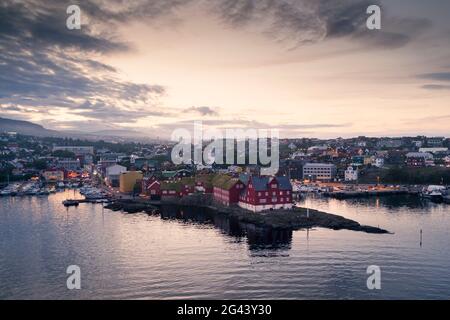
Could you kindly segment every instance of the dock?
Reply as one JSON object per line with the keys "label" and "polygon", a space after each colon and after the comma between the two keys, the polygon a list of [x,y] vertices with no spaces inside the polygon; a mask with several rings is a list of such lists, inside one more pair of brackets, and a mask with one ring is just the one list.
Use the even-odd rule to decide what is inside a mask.
{"label": "dock", "polygon": [[112,201],[108,199],[67,199],[64,201],[66,201],[79,204],[82,203],[108,203]]}
{"label": "dock", "polygon": [[418,192],[410,191],[405,189],[405,190],[399,189],[401,190],[378,190],[356,191],[341,191],[327,192],[323,193],[324,196],[337,199],[346,199],[355,198],[372,197],[400,195],[418,195]]}

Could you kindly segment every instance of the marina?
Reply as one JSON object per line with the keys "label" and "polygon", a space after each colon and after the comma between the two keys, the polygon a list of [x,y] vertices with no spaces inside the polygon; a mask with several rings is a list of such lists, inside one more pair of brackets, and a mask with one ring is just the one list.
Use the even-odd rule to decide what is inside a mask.
{"label": "marina", "polygon": [[323,184],[303,184],[295,183],[293,184],[297,197],[301,198],[303,195],[312,194],[320,195],[326,197],[338,199],[347,199],[372,197],[395,196],[409,195],[417,197],[424,200],[440,203],[442,202],[447,204],[450,203],[450,186],[440,185],[435,185],[421,186],[417,185],[391,186],[366,185],[340,184],[339,186]]}
{"label": "marina", "polygon": [[28,182],[18,182],[10,184],[0,190],[0,196],[5,197],[14,197],[37,196],[48,196],[51,194],[64,192],[66,190],[71,190],[79,192],[83,197],[83,199],[66,199],[61,203],[66,207],[73,206],[77,206],[81,203],[108,203],[111,198],[111,193],[102,188],[96,187],[88,183],[76,182],[61,182],[53,184],[46,184],[35,181],[30,181]]}

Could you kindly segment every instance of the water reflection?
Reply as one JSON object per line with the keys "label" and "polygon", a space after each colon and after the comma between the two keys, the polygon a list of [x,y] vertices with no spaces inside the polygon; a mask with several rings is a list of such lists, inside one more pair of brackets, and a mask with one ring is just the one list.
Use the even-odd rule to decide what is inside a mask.
{"label": "water reflection", "polygon": [[[336,231],[320,228],[290,232],[257,229],[221,215],[199,210],[164,210],[161,216],[148,216],[144,213],[126,214],[105,209],[99,204],[85,204],[67,209],[60,202],[73,194],[58,193],[45,197],[0,198],[0,298],[69,299],[334,299],[448,299],[450,295],[450,232],[450,205],[424,203],[413,197],[387,197],[341,201],[323,198],[305,198],[299,205],[338,214],[365,224],[383,227],[395,233],[391,235],[377,235],[344,230]],[[66,267],[72,264],[80,265],[83,275],[82,290],[68,291],[66,285]],[[367,291],[366,281],[366,270],[368,265],[379,265],[382,270],[382,291]],[[421,245],[420,230],[424,231]]]}
{"label": "water reflection", "polygon": [[161,219],[175,219],[190,223],[211,224],[229,236],[235,237],[239,242],[245,237],[250,250],[259,250],[263,249],[276,250],[289,250],[291,246],[293,230],[286,230],[267,228],[239,222],[237,218],[231,218],[224,214],[221,214],[207,208],[187,207],[181,209],[176,206],[170,206],[169,205],[161,207]]}

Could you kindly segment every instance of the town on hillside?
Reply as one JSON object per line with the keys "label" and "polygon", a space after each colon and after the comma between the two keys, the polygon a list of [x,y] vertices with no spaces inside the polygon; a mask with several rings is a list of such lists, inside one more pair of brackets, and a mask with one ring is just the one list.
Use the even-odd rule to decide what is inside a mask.
{"label": "town on hillside", "polygon": [[26,136],[12,132],[5,132],[0,135],[0,194],[4,196],[46,194],[61,188],[78,187],[89,198],[99,200],[104,198],[127,199],[138,197],[152,201],[158,201],[170,198],[181,198],[194,194],[208,194],[218,203],[228,206],[235,205],[251,211],[260,211],[292,208],[297,197],[306,192],[319,192],[333,196],[342,196],[366,194],[371,192],[375,194],[402,192],[415,193],[434,200],[448,201],[448,186],[450,182],[450,139],[442,137],[426,137],[380,138],[360,137],[349,139],[280,139],[280,168],[275,176],[263,176],[259,165],[223,165],[198,163],[174,165],[170,158],[173,143],[143,143],[92,141],[63,138]]}

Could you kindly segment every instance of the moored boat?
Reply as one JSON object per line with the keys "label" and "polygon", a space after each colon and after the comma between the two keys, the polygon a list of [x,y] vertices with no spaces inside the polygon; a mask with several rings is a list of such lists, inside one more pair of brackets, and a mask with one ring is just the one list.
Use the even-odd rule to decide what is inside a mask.
{"label": "moored boat", "polygon": [[431,185],[426,188],[424,188],[420,194],[422,198],[430,200],[434,202],[442,202],[444,198],[445,190],[446,192],[446,187],[442,186],[435,185]]}
{"label": "moored boat", "polygon": [[450,194],[443,196],[443,202],[447,204],[450,204]]}
{"label": "moored boat", "polygon": [[72,206],[78,206],[79,204],[80,203],[76,200],[65,200],[61,203],[63,203],[63,205],[67,207]]}

